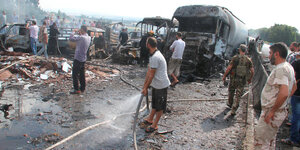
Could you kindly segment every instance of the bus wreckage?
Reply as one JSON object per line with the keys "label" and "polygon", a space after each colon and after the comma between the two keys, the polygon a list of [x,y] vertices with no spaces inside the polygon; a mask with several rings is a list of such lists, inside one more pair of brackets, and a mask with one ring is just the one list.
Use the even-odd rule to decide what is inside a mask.
{"label": "bus wreckage", "polygon": [[[189,6],[184,6],[177,8],[173,15],[172,22],[179,21],[178,31],[183,33],[183,39],[186,43],[186,45],[183,57],[183,61],[181,69],[183,74],[192,74],[203,77],[208,77],[225,69],[225,64],[226,60],[230,60],[233,55],[237,53],[237,49],[241,43],[246,44],[248,43],[248,31],[244,23],[234,15],[226,8],[218,6],[193,5]],[[169,48],[174,38],[170,37],[164,50],[168,58],[170,51],[166,48]]]}
{"label": "bus wreckage", "polygon": [[158,47],[161,51],[162,50],[165,44],[166,39],[168,38],[171,32],[175,34],[172,38],[174,42],[176,32],[174,30],[173,24],[170,19],[164,18],[157,16],[158,17],[153,17],[145,18],[141,21],[137,23],[135,27],[135,31],[129,32],[129,38],[125,46],[119,45],[116,49],[116,50],[112,56],[113,61],[116,62],[124,64],[137,64],[140,58],[140,44],[139,46],[142,36],[143,36],[149,32],[151,31],[155,32],[153,36],[157,39],[158,43]]}

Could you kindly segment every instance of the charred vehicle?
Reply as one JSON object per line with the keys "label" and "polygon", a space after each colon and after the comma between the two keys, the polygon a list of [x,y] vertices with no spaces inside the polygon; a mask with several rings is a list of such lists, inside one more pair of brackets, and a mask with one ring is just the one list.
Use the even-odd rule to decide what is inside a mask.
{"label": "charred vehicle", "polygon": [[129,35],[129,39],[126,45],[124,46],[119,46],[116,52],[113,56],[113,60],[120,63],[127,64],[132,64],[137,63],[140,57],[140,46],[139,44],[142,36],[146,34],[150,31],[154,31],[155,32],[154,37],[158,39],[159,49],[163,50],[164,45],[167,38],[170,34],[173,29],[174,26],[170,19],[163,18],[159,17],[153,17],[151,18],[145,18],[141,21],[136,24],[136,28],[134,32],[130,32]]}
{"label": "charred vehicle", "polygon": [[[179,24],[178,31],[183,33],[183,39],[186,43],[186,45],[183,57],[182,69],[182,73],[192,73],[198,76],[202,76],[206,77],[225,69],[225,60],[229,60],[237,51],[238,46],[243,43],[247,44],[248,38],[248,31],[243,22],[234,15],[227,9],[223,7],[216,6],[194,5],[189,6],[184,6],[177,8],[174,14],[172,19],[178,20]],[[169,43],[167,46],[170,46],[170,42],[174,40],[170,38],[168,39]]]}
{"label": "charred vehicle", "polygon": [[168,41],[167,39],[175,39],[175,35],[177,30],[177,24],[173,22],[177,22],[175,21],[172,22],[170,19],[164,18],[157,16],[158,17],[146,18],[145,18],[141,21],[137,23],[136,27],[140,25],[140,29],[141,35],[145,35],[146,34],[150,31],[154,31],[154,36],[158,41],[158,49],[161,49],[159,50],[164,51],[164,48],[166,44]]}
{"label": "charred vehicle", "polygon": [[[105,39],[105,31],[102,29],[94,27],[88,27],[88,35],[92,37],[92,40],[87,54],[88,56],[86,57],[90,60],[92,58],[102,58],[103,55],[108,56],[106,49],[107,49],[107,39]],[[97,40],[100,39],[99,37],[99,36],[103,37],[101,39],[102,39],[101,41]],[[102,46],[97,46],[100,45]]]}
{"label": "charred vehicle", "polygon": [[[99,57],[106,47],[107,45],[107,41],[105,37],[105,30],[101,29],[102,28],[91,27],[87,27],[87,33],[92,39],[87,55],[88,60],[92,59],[90,58],[95,58]],[[73,42],[69,40],[69,39],[75,28],[60,28],[59,30],[60,34],[58,36],[58,45],[60,49],[64,50],[67,55],[71,55],[76,51],[74,51],[76,48],[76,42]],[[103,49],[100,50],[96,48],[94,41],[96,35],[98,35],[101,34],[104,38]]]}
{"label": "charred vehicle", "polygon": [[[15,51],[30,52],[31,52],[30,47],[30,38],[29,31],[30,30],[26,29],[26,24],[13,24],[9,25],[5,25],[0,28],[0,37],[1,39],[0,44],[0,48],[1,50],[6,49],[9,47],[12,47]],[[37,44],[38,49],[40,49],[42,44],[38,43]]]}

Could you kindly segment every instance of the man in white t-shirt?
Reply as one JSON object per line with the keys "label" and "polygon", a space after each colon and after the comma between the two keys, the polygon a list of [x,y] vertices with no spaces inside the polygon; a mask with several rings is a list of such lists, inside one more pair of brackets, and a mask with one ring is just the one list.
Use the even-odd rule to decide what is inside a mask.
{"label": "man in white t-shirt", "polygon": [[[150,36],[147,40],[146,44],[148,49],[149,49],[150,55],[150,61],[145,81],[143,89],[142,94],[147,95],[149,86],[151,85],[152,89],[152,109],[150,114],[148,117],[144,122],[144,124],[146,124],[150,125],[147,129],[146,127],[146,132],[153,132],[157,130],[158,128],[158,123],[163,113],[166,109],[167,97],[167,89],[170,84],[170,82],[167,73],[167,65],[166,61],[164,57],[158,49],[157,51],[157,42],[155,38]],[[153,122],[154,116],[156,116],[155,120]]]}
{"label": "man in white t-shirt", "polygon": [[39,28],[36,24],[36,21],[32,21],[32,24],[29,28],[29,22],[26,26],[26,28],[29,29],[30,33],[30,42],[32,51],[35,56],[37,53],[37,48],[36,44],[38,39],[38,34]]}
{"label": "man in white t-shirt", "polygon": [[170,75],[173,79],[172,84],[171,82],[171,87],[175,87],[175,86],[179,81],[177,77],[180,75],[180,69],[182,61],[182,57],[184,52],[185,47],[185,43],[182,39],[182,34],[179,32],[178,31],[176,35],[177,41],[176,39],[170,47],[170,49],[173,53],[172,56],[169,61],[168,66],[168,75]]}

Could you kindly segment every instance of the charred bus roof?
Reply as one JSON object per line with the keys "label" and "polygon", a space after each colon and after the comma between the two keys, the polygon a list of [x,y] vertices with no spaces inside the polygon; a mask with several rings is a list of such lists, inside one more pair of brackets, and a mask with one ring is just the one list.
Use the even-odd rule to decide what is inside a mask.
{"label": "charred bus roof", "polygon": [[148,18],[144,18],[142,21],[138,22],[136,26],[138,26],[140,24],[148,24],[159,27],[160,26],[166,27],[166,23],[169,27],[172,26],[172,21],[170,19],[159,17],[150,17]]}
{"label": "charred bus roof", "polygon": [[232,14],[227,8],[218,6],[202,5],[190,5],[188,6],[184,6],[177,8],[175,12],[174,13],[173,17],[177,19],[178,20],[180,20],[180,18],[214,18],[216,17],[223,21],[225,23],[229,24],[229,19],[226,13],[229,13],[236,18],[242,22],[242,21]]}

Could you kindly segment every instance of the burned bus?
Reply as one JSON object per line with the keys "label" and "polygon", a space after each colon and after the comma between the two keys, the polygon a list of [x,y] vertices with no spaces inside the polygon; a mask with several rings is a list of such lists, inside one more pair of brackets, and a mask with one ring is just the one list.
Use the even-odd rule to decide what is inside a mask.
{"label": "burned bus", "polygon": [[243,43],[247,44],[248,38],[248,31],[244,23],[239,19],[231,12],[227,9],[223,7],[217,6],[196,5],[184,6],[178,8],[174,13],[172,20],[176,20],[179,22],[178,31],[183,33],[183,39],[186,43],[186,46],[183,57],[182,69],[182,73],[192,73],[198,76],[202,76],[207,77],[217,72],[224,70],[225,66],[225,60],[230,60],[233,55],[237,53],[237,49],[239,45]]}
{"label": "burned bus", "polygon": [[[148,17],[137,23],[135,27],[135,31],[129,33],[130,37],[126,45],[122,46],[120,45],[112,57],[114,62],[125,64],[134,64],[138,62],[140,58],[140,46],[139,44],[142,36],[146,34],[150,31],[154,31],[154,36],[158,41],[158,48],[162,51],[165,44],[166,39],[169,37],[170,33],[177,33],[173,31],[175,30],[175,26],[173,23],[172,23],[170,19],[164,18],[157,16],[155,17]],[[175,40],[175,36],[171,36],[174,37]]]}

